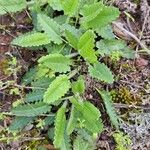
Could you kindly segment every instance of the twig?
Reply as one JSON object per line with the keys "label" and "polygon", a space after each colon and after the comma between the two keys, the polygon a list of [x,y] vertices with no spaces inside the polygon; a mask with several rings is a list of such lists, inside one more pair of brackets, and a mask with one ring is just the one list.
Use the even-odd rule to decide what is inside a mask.
{"label": "twig", "polygon": [[150,107],[138,106],[134,105],[130,105],[119,103],[114,103],[114,107],[117,108],[124,108],[128,109],[129,108],[141,109],[146,110],[150,110]]}
{"label": "twig", "polygon": [[124,28],[116,22],[113,22],[113,26],[114,25],[125,33],[127,34],[132,38],[144,49],[145,49],[145,51],[149,54],[150,54],[150,50],[137,38],[134,34]]}

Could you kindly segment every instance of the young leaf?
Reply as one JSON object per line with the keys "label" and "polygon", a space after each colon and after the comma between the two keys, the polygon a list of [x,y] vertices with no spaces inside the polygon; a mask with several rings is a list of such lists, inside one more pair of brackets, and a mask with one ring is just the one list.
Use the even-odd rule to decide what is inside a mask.
{"label": "young leaf", "polygon": [[29,33],[22,35],[18,37],[12,41],[12,44],[15,45],[23,47],[29,47],[38,46],[45,45],[50,43],[50,39],[48,38],[47,34],[38,32],[32,32],[34,33]]}
{"label": "young leaf", "polygon": [[9,130],[13,131],[17,131],[21,130],[29,123],[33,121],[34,117],[16,117],[10,125],[9,128]]}
{"label": "young leaf", "polygon": [[51,69],[56,72],[65,73],[68,71],[70,71],[70,68],[71,62],[70,58],[66,57],[61,54],[51,54],[44,56],[39,59],[38,62],[42,64],[50,69]]}
{"label": "young leaf", "polygon": [[24,105],[13,108],[11,112],[15,115],[18,116],[26,116],[28,117],[33,116],[37,116],[48,112],[49,110],[50,112],[51,107],[48,105],[42,102],[37,102],[39,103]]}
{"label": "young leaf", "polygon": [[81,37],[80,37],[78,45],[78,50],[80,55],[86,60],[91,63],[93,63],[97,62],[97,57],[94,50],[94,45],[95,39],[94,41],[95,36],[93,31],[91,30],[86,31]]}
{"label": "young leaf", "polygon": [[64,104],[58,111],[56,116],[55,125],[55,130],[54,135],[55,133],[54,140],[54,144],[56,148],[61,148],[62,142],[63,142],[65,129],[66,123],[66,118],[65,114],[66,108],[65,109]]}
{"label": "young leaf", "polygon": [[7,12],[12,13],[16,13],[14,12],[21,11],[23,9],[25,9],[27,5],[26,0],[0,0],[0,15],[3,15],[7,13]]}
{"label": "young leaf", "polygon": [[114,77],[111,71],[110,70],[105,64],[101,63],[95,63],[94,66],[89,66],[89,70],[90,76],[97,79],[105,82],[110,84],[114,82]]}
{"label": "young leaf", "polygon": [[76,114],[76,108],[75,110],[74,106],[72,106],[70,115],[69,120],[67,125],[67,129],[66,130],[68,135],[70,135],[72,133],[76,126],[77,121]]}
{"label": "young leaf", "polygon": [[79,0],[60,0],[62,7],[66,15],[72,16],[77,12],[78,8]]}
{"label": "young leaf", "polygon": [[116,19],[119,15],[119,10],[116,8],[112,6],[105,6],[100,2],[90,5],[87,5],[87,6],[82,9],[84,9],[83,12],[83,17],[81,21],[81,24],[87,29],[91,28],[95,29],[103,27],[107,25]]}
{"label": "young leaf", "polygon": [[38,14],[37,17],[38,22],[42,28],[42,30],[44,30],[46,34],[47,34],[51,41],[52,41],[57,44],[61,44],[62,43],[60,29],[60,25],[52,19],[44,14]]}
{"label": "young leaf", "polygon": [[61,75],[58,77],[52,82],[47,90],[44,95],[44,102],[50,104],[51,104],[58,100],[62,97],[67,93],[71,86],[70,81],[69,81],[67,76],[65,75]]}
{"label": "young leaf", "polygon": [[72,90],[74,94],[79,93],[81,94],[84,93],[85,89],[85,82],[82,76],[81,75],[77,81],[72,83]]}
{"label": "young leaf", "polygon": [[106,109],[106,110],[113,125],[114,125],[117,129],[119,125],[118,118],[118,117],[113,106],[112,100],[109,92],[105,91],[103,91],[97,90],[101,96],[105,105]]}

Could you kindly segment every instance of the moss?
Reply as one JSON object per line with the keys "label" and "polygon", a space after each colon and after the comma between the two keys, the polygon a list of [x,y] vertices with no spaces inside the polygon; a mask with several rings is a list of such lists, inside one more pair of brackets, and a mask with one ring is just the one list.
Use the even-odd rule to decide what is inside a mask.
{"label": "moss", "polygon": [[122,86],[118,88],[119,89],[113,90],[111,92],[112,98],[115,103],[119,103],[130,104],[134,104],[132,103],[137,104],[138,104],[142,101],[141,100],[130,92],[128,88]]}

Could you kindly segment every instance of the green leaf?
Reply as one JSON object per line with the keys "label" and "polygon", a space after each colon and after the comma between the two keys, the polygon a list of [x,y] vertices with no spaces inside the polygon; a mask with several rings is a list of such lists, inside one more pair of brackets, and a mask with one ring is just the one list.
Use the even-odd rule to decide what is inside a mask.
{"label": "green leaf", "polygon": [[72,90],[74,94],[78,93],[83,94],[85,90],[85,82],[83,76],[80,76],[77,81],[72,83]]}
{"label": "green leaf", "polygon": [[79,0],[60,0],[62,7],[66,15],[72,16],[77,12],[78,8]]}
{"label": "green leaf", "polygon": [[71,62],[70,58],[66,57],[61,54],[48,54],[50,55],[42,56],[38,61],[38,62],[47,67],[50,69],[51,69],[56,72],[65,73],[68,71],[70,71],[70,68]]}
{"label": "green leaf", "polygon": [[38,90],[31,92],[28,94],[27,93],[24,99],[25,102],[34,102],[41,101],[43,98],[45,91],[46,90]]}
{"label": "green leaf", "polygon": [[117,128],[119,127],[118,117],[113,106],[112,99],[109,92],[105,91],[103,91],[97,90],[101,96],[105,105],[107,113],[108,114],[112,124]]}
{"label": "green leaf", "polygon": [[67,125],[67,129],[66,130],[68,135],[70,135],[74,130],[76,126],[77,121],[76,114],[76,108],[75,110],[74,106],[72,106],[70,115],[69,120]]}
{"label": "green leaf", "polygon": [[42,102],[40,102],[33,104],[23,105],[13,108],[11,112],[13,112],[11,113],[17,116],[26,116],[28,117],[33,116],[37,116],[48,112],[49,110],[50,112],[51,107],[48,105]]}
{"label": "green leaf", "polygon": [[77,136],[77,137],[74,141],[73,146],[73,150],[93,150],[95,149],[91,149],[90,144],[89,145],[88,141],[86,141],[79,136]]}
{"label": "green leaf", "polygon": [[118,17],[119,17],[119,10],[116,8],[112,6],[106,6],[104,5],[100,2],[90,5],[86,5],[83,9],[83,13],[82,11],[83,17],[81,20],[81,22],[82,26],[83,26],[87,29],[91,28],[95,29],[103,27],[107,25],[113,21]]}
{"label": "green leaf", "polygon": [[126,46],[125,42],[121,40],[111,39],[109,40],[102,40],[96,43],[96,46],[98,49],[99,54],[103,54],[110,55],[112,52],[120,50],[120,51],[126,47]]}
{"label": "green leaf", "polygon": [[80,37],[79,29],[78,31],[75,27],[68,25],[70,24],[66,24],[62,26],[63,30],[65,30],[65,36],[69,43],[69,45],[70,43],[72,47],[77,50],[78,48],[79,35]]}
{"label": "green leaf", "polygon": [[[32,87],[35,87],[35,91],[36,89],[37,88],[42,88],[47,89],[52,81],[53,81],[54,78],[43,77],[41,78],[40,78],[31,83]],[[34,89],[33,88],[33,90],[34,90]]]}
{"label": "green leaf", "polygon": [[27,5],[26,0],[0,0],[0,15],[3,15],[7,13],[7,12],[12,13],[13,13],[23,10],[21,9],[25,9]]}
{"label": "green leaf", "polygon": [[76,98],[72,98],[70,101],[74,104],[75,107],[80,113],[79,117],[78,115],[77,117],[84,121],[85,128],[86,128],[93,133],[98,133],[102,131],[103,129],[103,125],[102,121],[100,117],[101,117],[101,113],[100,112],[94,105],[89,102],[86,101],[85,103],[84,101],[82,105],[80,102],[78,102]]}
{"label": "green leaf", "polygon": [[[100,111],[94,106],[94,105],[89,102],[85,102],[84,105],[83,111],[81,113],[83,114],[83,118],[85,121],[84,123],[86,128],[93,133],[98,133],[102,132],[103,128],[103,124],[101,118],[100,119],[101,115]],[[94,121],[94,125],[93,123]]]}
{"label": "green leaf", "polygon": [[60,25],[55,21],[51,18],[44,14],[38,14],[37,17],[38,22],[42,28],[42,30],[44,30],[46,34],[47,34],[51,41],[52,41],[57,44],[61,44],[62,43],[60,29]]}
{"label": "green leaf", "polygon": [[34,117],[16,117],[10,125],[9,128],[9,130],[13,131],[17,131],[22,130],[25,126],[33,121]]}
{"label": "green leaf", "polygon": [[56,116],[49,116],[45,118],[44,121],[45,122],[45,126],[52,125],[54,123],[55,117]]}
{"label": "green leaf", "polygon": [[105,82],[111,84],[114,82],[114,77],[111,71],[110,70],[105,64],[101,63],[95,63],[94,66],[89,66],[89,70],[90,76],[97,79]]}
{"label": "green leaf", "polygon": [[47,34],[38,32],[34,32],[32,33],[33,32],[22,35],[18,37],[12,41],[12,44],[15,45],[23,47],[27,47],[40,46],[45,45],[50,43],[50,39],[48,38]]}
{"label": "green leaf", "polygon": [[101,28],[98,28],[96,31],[99,35],[105,39],[114,39],[115,38],[115,34],[114,36],[112,28],[110,25],[108,25]]}
{"label": "green leaf", "polygon": [[65,132],[63,142],[61,146],[60,150],[72,150],[72,148],[70,147],[72,147],[70,138]]}
{"label": "green leaf", "polygon": [[44,102],[50,104],[51,104],[58,100],[66,94],[71,87],[70,81],[69,81],[67,76],[65,75],[61,75],[58,77],[52,82],[47,90],[44,95]]}
{"label": "green leaf", "polygon": [[61,11],[62,10],[63,10],[62,6],[60,2],[60,0],[48,0],[49,5],[55,10]]}
{"label": "green leaf", "polygon": [[91,30],[86,31],[81,37],[80,37],[78,45],[78,50],[80,55],[86,60],[91,63],[93,63],[97,62],[97,58],[96,54],[94,50],[94,48],[95,44],[94,46],[95,39],[94,41],[95,36],[94,32]]}
{"label": "green leaf", "polygon": [[22,79],[22,84],[27,85],[29,84],[34,80],[37,69],[38,68],[30,68],[25,74]]}
{"label": "green leaf", "polygon": [[62,142],[63,142],[65,129],[66,123],[66,118],[65,113],[66,109],[63,105],[58,111],[56,117],[55,124],[55,128],[54,135],[55,133],[54,140],[54,144],[55,148],[61,148]]}

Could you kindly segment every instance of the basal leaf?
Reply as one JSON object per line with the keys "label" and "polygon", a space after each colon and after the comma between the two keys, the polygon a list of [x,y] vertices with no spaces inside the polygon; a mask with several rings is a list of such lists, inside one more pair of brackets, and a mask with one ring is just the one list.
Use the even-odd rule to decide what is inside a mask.
{"label": "basal leaf", "polygon": [[16,13],[14,12],[21,11],[23,9],[25,9],[27,5],[26,0],[0,0],[0,15],[6,14],[7,12],[12,13]]}
{"label": "basal leaf", "polygon": [[33,116],[37,116],[48,112],[49,110],[50,112],[51,107],[48,105],[42,102],[40,102],[33,104],[23,105],[13,108],[11,112],[15,115],[18,116],[26,116],[28,117]]}
{"label": "basal leaf", "polygon": [[56,117],[55,124],[55,128],[54,135],[55,133],[54,140],[54,144],[56,148],[61,148],[61,146],[63,143],[62,144],[63,141],[65,129],[66,123],[66,118],[65,113],[66,109],[63,105],[58,111]]}
{"label": "basal leaf", "polygon": [[62,43],[60,29],[60,25],[55,21],[51,18],[44,14],[38,14],[37,17],[38,22],[42,28],[42,30],[44,30],[46,34],[47,34],[51,41],[52,41],[57,44],[61,44]]}
{"label": "basal leaf", "polygon": [[106,108],[107,114],[108,114],[112,124],[113,124],[117,129],[119,125],[118,118],[118,117],[115,111],[115,108],[113,106],[112,100],[109,92],[105,91],[102,91],[98,90],[98,91],[102,98]]}
{"label": "basal leaf", "polygon": [[97,62],[97,57],[94,50],[94,48],[95,44],[94,46],[95,39],[94,41],[95,36],[93,31],[91,30],[86,31],[81,37],[80,37],[78,45],[78,51],[82,57],[86,60],[91,63],[93,63]]}
{"label": "basal leaf", "polygon": [[70,58],[66,57],[61,54],[50,54],[45,56],[44,56],[39,59],[38,62],[42,64],[50,69],[54,70],[53,71],[62,73],[63,71],[64,73],[71,70],[70,69],[71,62]]}
{"label": "basal leaf", "polygon": [[90,76],[97,79],[105,82],[111,84],[114,82],[114,77],[111,71],[110,70],[105,64],[101,63],[95,63],[94,66],[89,66],[89,70]]}
{"label": "basal leaf", "polygon": [[33,121],[34,117],[26,117],[22,116],[24,117],[16,117],[10,125],[9,128],[9,130],[13,131],[17,131],[21,130],[28,124]]}
{"label": "basal leaf", "polygon": [[29,47],[38,46],[45,45],[50,43],[50,40],[48,36],[46,35],[48,34],[37,32],[32,32],[34,33],[29,33],[22,35],[18,37],[12,41],[12,44],[15,45],[23,47]]}
{"label": "basal leaf", "polygon": [[27,93],[24,99],[26,102],[34,102],[41,101],[43,98],[45,90],[38,90],[31,92],[28,94]]}
{"label": "basal leaf", "polygon": [[54,102],[58,100],[62,97],[67,93],[71,86],[70,82],[67,76],[65,75],[61,75],[58,77],[53,81],[52,82],[47,90],[44,95],[44,102],[49,104],[53,104]]}

